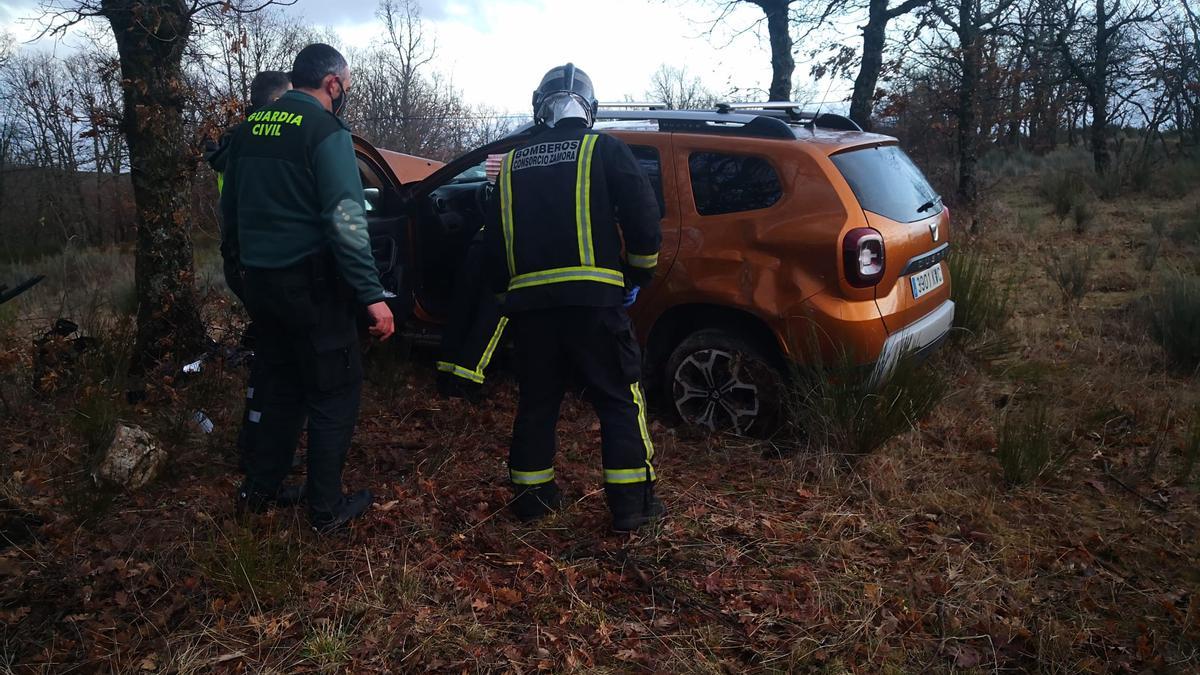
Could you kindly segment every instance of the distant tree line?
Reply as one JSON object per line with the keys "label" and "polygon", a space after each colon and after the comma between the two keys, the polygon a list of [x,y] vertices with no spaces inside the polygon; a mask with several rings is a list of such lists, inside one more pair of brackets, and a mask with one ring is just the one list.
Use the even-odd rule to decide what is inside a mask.
{"label": "distant tree line", "polygon": [[[882,128],[898,133],[917,144],[941,144],[930,151],[955,159],[958,199],[969,206],[978,198],[977,164],[980,154],[994,147],[1046,152],[1061,144],[1087,143],[1097,175],[1143,172],[1148,163],[1194,151],[1200,144],[1200,7],[1191,0],[705,0],[713,25],[730,22],[734,8],[751,5],[759,8],[771,51],[772,77],[768,94],[773,101],[792,98],[796,54],[808,56],[814,77],[844,77],[855,82],[848,113],[865,129]],[[1118,133],[1122,129],[1138,130],[1131,148]]]}
{"label": "distant tree line", "polygon": [[[437,68],[436,50],[414,0],[382,0],[378,13],[385,32],[376,45],[344,48],[331,30],[309,26],[280,6],[251,12],[261,1],[237,0],[228,4],[212,2],[197,11],[182,60],[187,160],[193,168],[187,185],[196,228],[215,230],[215,186],[201,162],[204,145],[244,117],[251,79],[262,70],[288,70],[297,51],[309,42],[322,41],[342,47],[355,72],[347,118],[354,131],[383,148],[444,160],[506,133],[520,121],[485,106],[471,105]],[[14,257],[55,250],[70,240],[85,246],[132,241],[135,235],[129,153],[124,133],[120,61],[111,34],[89,28],[86,37],[73,44],[66,56],[15,44],[11,36],[0,36],[0,97],[7,102],[0,112],[0,202],[0,230],[6,234],[5,254]]]}

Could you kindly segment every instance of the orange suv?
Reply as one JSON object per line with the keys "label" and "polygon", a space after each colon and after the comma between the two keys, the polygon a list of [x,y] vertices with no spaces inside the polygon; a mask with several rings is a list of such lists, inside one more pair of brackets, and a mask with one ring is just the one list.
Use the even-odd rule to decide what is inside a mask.
{"label": "orange suv", "polygon": [[[651,179],[661,206],[663,241],[655,282],[643,291],[631,314],[645,353],[646,386],[671,413],[692,425],[744,434],[767,428],[777,415],[791,363],[804,365],[817,344],[825,359],[842,352],[873,369],[872,379],[881,380],[902,353],[932,351],[949,332],[954,312],[945,260],[949,247],[949,211],[893,137],[865,133],[843,115],[806,115],[793,104],[724,104],[709,112],[601,108],[595,128],[627,142]],[[408,318],[408,336],[435,339],[446,316],[458,265],[482,222],[488,193],[487,158],[521,144],[531,134],[528,128],[465,154],[443,166],[358,144],[373,245],[385,285],[395,296],[393,310]]]}

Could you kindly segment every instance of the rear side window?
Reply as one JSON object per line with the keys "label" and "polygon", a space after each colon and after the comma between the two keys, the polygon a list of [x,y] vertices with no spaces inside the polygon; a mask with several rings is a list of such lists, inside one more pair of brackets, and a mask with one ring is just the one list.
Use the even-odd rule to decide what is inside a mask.
{"label": "rear side window", "polygon": [[665,203],[663,195],[660,154],[656,148],[651,146],[631,145],[631,150],[635,158],[648,177],[655,194],[659,210],[660,217],[665,216]]}
{"label": "rear side window", "polygon": [[782,185],[776,172],[769,162],[759,157],[718,153],[699,152],[689,155],[689,165],[692,187],[697,212],[703,216],[708,216],[767,208],[778,202],[782,195]]}
{"label": "rear side window", "polygon": [[913,162],[899,147],[892,145],[848,151],[830,157],[852,189],[862,209],[899,222],[913,222],[936,214],[941,208],[940,198]]}

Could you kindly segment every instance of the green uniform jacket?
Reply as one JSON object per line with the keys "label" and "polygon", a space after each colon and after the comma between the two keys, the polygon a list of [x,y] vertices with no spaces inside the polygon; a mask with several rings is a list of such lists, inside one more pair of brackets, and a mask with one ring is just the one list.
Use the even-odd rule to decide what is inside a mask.
{"label": "green uniform jacket", "polygon": [[363,201],[363,192],[351,135],[345,124],[309,95],[295,90],[251,114],[237,129],[229,146],[221,202],[223,220],[221,249],[224,260],[248,268],[277,269],[289,267],[328,247],[333,255],[339,272],[362,304],[371,304],[385,299],[371,251]]}

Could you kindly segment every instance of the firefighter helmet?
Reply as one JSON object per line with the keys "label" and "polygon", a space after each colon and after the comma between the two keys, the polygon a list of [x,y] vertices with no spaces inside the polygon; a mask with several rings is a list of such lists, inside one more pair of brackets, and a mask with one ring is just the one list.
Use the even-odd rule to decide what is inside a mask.
{"label": "firefighter helmet", "polygon": [[553,127],[563,120],[570,118],[582,119],[588,127],[592,127],[598,107],[591,80],[585,72],[577,68],[571,62],[554,68],[546,73],[537,89],[533,94],[533,108],[535,122]]}

